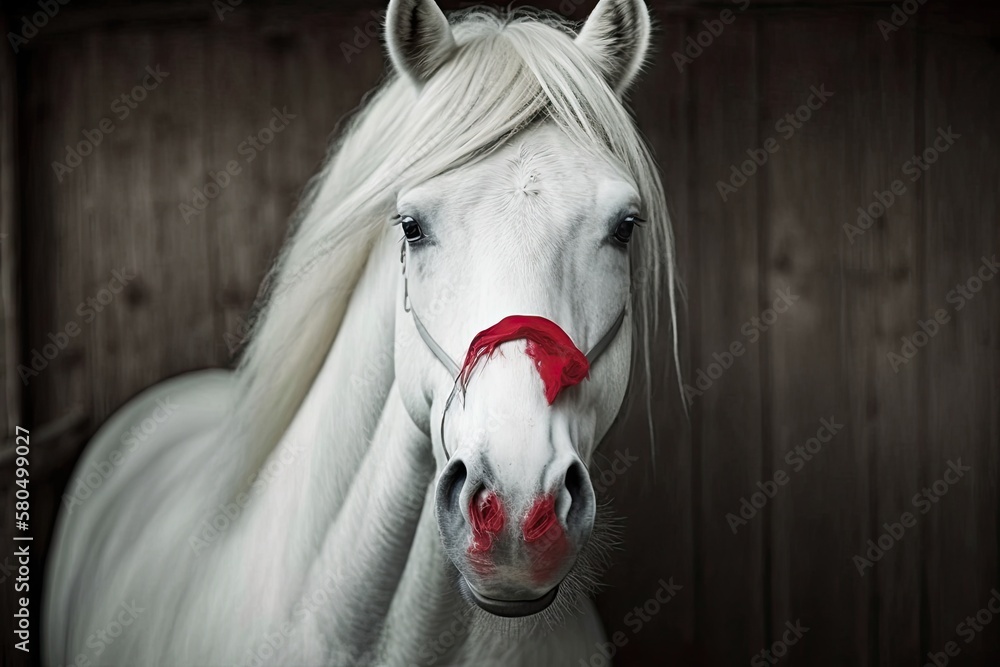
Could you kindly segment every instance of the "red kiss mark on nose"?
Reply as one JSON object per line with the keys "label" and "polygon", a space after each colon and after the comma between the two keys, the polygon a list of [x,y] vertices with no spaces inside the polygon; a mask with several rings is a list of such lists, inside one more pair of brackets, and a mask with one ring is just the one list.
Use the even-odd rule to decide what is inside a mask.
{"label": "red kiss mark on nose", "polygon": [[505,524],[504,508],[499,498],[492,491],[482,490],[472,500],[470,504],[470,520],[472,531],[472,541],[467,550],[470,562],[478,574],[486,575],[492,572],[494,565],[490,554],[495,536],[501,532]]}
{"label": "red kiss mark on nose", "polygon": [[555,512],[555,497],[548,495],[540,498],[536,501],[526,516],[522,531],[525,540],[528,544],[533,557],[533,579],[538,583],[547,583],[564,563],[569,547],[568,540]]}
{"label": "red kiss mark on nose", "polygon": [[473,536],[473,540],[469,551],[482,552],[491,550],[493,539],[503,528],[505,524],[504,510],[501,501],[493,492],[483,490],[470,502],[470,517]]}
{"label": "red kiss mark on nose", "polygon": [[533,542],[541,538],[554,526],[558,526],[558,521],[555,512],[555,500],[553,496],[549,495],[538,499],[531,508],[525,520],[522,532],[526,541]]}

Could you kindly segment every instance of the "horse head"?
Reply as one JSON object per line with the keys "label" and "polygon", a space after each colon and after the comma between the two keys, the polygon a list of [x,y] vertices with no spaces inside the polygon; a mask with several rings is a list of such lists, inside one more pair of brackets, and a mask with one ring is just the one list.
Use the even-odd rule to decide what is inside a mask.
{"label": "horse head", "polygon": [[[401,187],[392,221],[400,230],[403,266],[396,335],[396,379],[408,413],[431,436],[438,470],[433,504],[444,552],[460,574],[460,585],[469,600],[494,615],[515,617],[538,613],[559,597],[561,582],[587,580],[597,503],[588,470],[593,453],[619,413],[629,384],[635,327],[631,307],[637,250],[648,217],[661,233],[666,224],[661,191],[620,100],[642,64],[649,40],[650,20],[641,0],[601,0],[577,36],[533,20],[504,27],[499,33],[480,34],[450,23],[432,0],[392,0],[387,17],[386,38],[394,68],[413,85],[409,113],[420,116],[431,108],[481,104],[467,99],[470,74],[510,92],[493,105],[506,105],[523,115],[515,130],[462,163]],[[582,94],[561,96],[546,83],[554,78]],[[538,53],[538,43],[552,43],[552,53]]]}

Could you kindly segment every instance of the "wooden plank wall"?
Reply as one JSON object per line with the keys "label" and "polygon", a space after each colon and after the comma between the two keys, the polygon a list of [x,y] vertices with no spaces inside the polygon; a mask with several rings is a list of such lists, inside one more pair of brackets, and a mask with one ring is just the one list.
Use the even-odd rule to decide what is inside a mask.
{"label": "wooden plank wall", "polygon": [[[998,583],[998,444],[1000,440],[1000,330],[1000,285],[995,281],[1000,247],[1000,170],[995,149],[1000,143],[1000,67],[997,40],[930,29],[927,33],[923,77],[922,123],[917,138],[921,146],[931,146],[945,127],[962,136],[941,156],[940,167],[926,170],[921,228],[925,244],[922,317],[944,308],[953,320],[923,350],[920,383],[927,391],[918,420],[924,437],[921,482],[928,485],[942,479],[949,462],[960,461],[971,469],[939,502],[941,507],[928,511],[922,576],[926,590],[925,647],[935,651],[952,639],[961,645],[963,664],[996,664],[999,632],[982,629],[972,642],[957,626],[986,605]],[[994,265],[991,270],[984,266],[983,257]]]}
{"label": "wooden plank wall", "polygon": [[[3,362],[3,381],[0,385],[0,414],[5,438],[13,433],[21,412],[21,386],[15,373],[10,372],[11,364],[18,357],[20,325],[17,284],[20,267],[17,250],[20,239],[18,227],[19,216],[17,190],[18,186],[17,127],[18,96],[14,53],[5,49],[0,59],[0,358]],[[7,23],[0,17],[0,27],[6,35]]]}
{"label": "wooden plank wall", "polygon": [[[38,121],[30,125],[27,206],[33,232],[26,244],[27,283],[33,292],[53,297],[34,306],[25,344],[28,354],[48,343],[47,336],[76,321],[82,331],[27,387],[33,420],[43,422],[79,403],[98,421],[135,393],[158,380],[190,369],[227,363],[241,322],[281,241],[299,193],[324,156],[327,136],[379,77],[383,66],[378,46],[373,45],[345,68],[339,44],[353,38],[352,29],[362,17],[299,18],[269,23],[257,15],[233,13],[223,21],[171,29],[98,29],[64,35],[33,56],[26,76],[25,113]],[[81,131],[95,129],[102,118],[110,118],[116,127],[81,165],[58,181],[50,163],[65,160],[66,145],[83,139]],[[194,205],[196,194],[233,160],[240,170],[203,211],[185,217],[180,204]],[[168,73],[134,110],[114,101],[149,76],[146,67]],[[288,126],[258,152],[245,139],[267,127],[275,109],[289,113]],[[85,304],[106,288],[117,270],[128,279],[125,289],[99,311]]]}
{"label": "wooden plank wall", "polygon": [[[372,19],[367,13],[267,19],[251,12],[228,14],[221,23],[208,3],[209,12],[201,24],[99,26],[54,34],[18,56],[22,122],[23,271],[20,282],[26,313],[18,362],[30,367],[33,350],[43,352],[54,336],[66,344],[26,386],[8,364],[4,379],[26,395],[25,424],[33,426],[33,579],[40,582],[47,541],[72,464],[85,440],[77,415],[89,416],[90,430],[139,391],[164,378],[193,369],[230,364],[259,283],[280,244],[299,193],[324,156],[328,135],[380,76],[384,68],[379,47],[373,44],[347,66],[339,44],[354,39],[353,28]],[[231,160],[239,160],[242,169],[202,213],[185,220],[179,207]],[[115,127],[60,183],[51,162],[65,162],[66,148],[100,125],[107,117]],[[249,161],[239,146],[268,125],[274,109],[287,110],[289,125]],[[169,73],[133,109],[117,101],[148,76],[147,66]],[[12,459],[0,461],[0,484],[5,500],[14,496]],[[3,632],[13,613],[13,578],[4,574]],[[125,289],[105,303],[87,301],[104,298],[116,271],[126,280]],[[30,664],[5,641],[3,664]],[[0,526],[6,545],[13,530],[6,511]],[[55,422],[53,436],[42,438],[34,427]],[[0,558],[5,573],[10,563]]]}
{"label": "wooden plank wall", "polygon": [[[639,396],[593,463],[596,478],[626,449],[643,460],[609,485],[616,510],[626,516],[622,548],[599,603],[608,631],[627,633],[615,664],[725,665],[749,662],[796,624],[809,629],[781,658],[781,665],[921,665],[954,640],[961,653],[948,664],[981,665],[1000,657],[1000,624],[987,625],[967,643],[956,626],[985,606],[998,582],[998,451],[1000,439],[1000,281],[988,281],[960,308],[954,290],[1000,250],[1000,114],[997,16],[931,1],[899,29],[883,35],[877,22],[892,20],[890,3],[818,3],[806,10],[782,2],[738,12],[739,4],[655,3],[658,54],[630,102],[660,161],[674,216],[680,269],[686,291],[681,330],[684,381],[698,390],[685,417],[670,370],[654,377],[655,459]],[[341,50],[382,6],[354,1],[338,12],[240,5],[221,20],[208,5],[183,4],[171,21],[106,21],[97,10],[73,14],[17,58],[22,172],[23,325],[14,328],[23,364],[72,321],[81,331],[23,390],[27,421],[40,425],[81,411],[95,425],[143,387],[185,370],[229,363],[263,275],[281,243],[294,202],[325,152],[326,138],[385,71],[381,47],[374,41],[347,60]],[[60,183],[50,165],[107,116],[116,129]],[[242,171],[189,223],[178,208],[232,159]],[[158,65],[170,75],[123,119],[111,104]],[[240,145],[267,124],[275,108],[296,116],[252,162]],[[862,576],[856,560],[907,511],[915,521]],[[948,318],[909,362],[893,364],[888,358],[941,308]],[[79,309],[121,270],[136,277],[100,312],[86,319]],[[682,68],[673,60],[728,8],[734,19]],[[958,460],[970,469],[934,504],[913,502]],[[910,161],[949,127],[960,136],[924,171],[914,172]],[[717,183],[763,148],[768,160],[724,198]],[[844,229],[898,180],[892,203],[859,235]],[[684,587],[672,601],[636,627],[636,613],[670,579]],[[834,93],[796,127],[784,119],[808,101],[814,87]],[[740,525],[729,519],[764,486],[775,496]],[[774,308],[779,292],[792,295],[786,313]],[[584,18],[590,3],[570,2],[575,18]],[[842,425],[827,439],[823,421]],[[702,373],[714,375],[709,387],[696,385]]]}
{"label": "wooden plank wall", "polygon": [[[748,342],[740,327],[771,306],[777,290],[789,288],[799,300],[702,395],[693,398],[690,470],[657,469],[662,498],[671,482],[692,490],[691,498],[670,507],[693,514],[692,533],[646,534],[642,506],[629,506],[633,523],[641,516],[627,548],[661,550],[684,543],[694,553],[693,619],[682,606],[656,619],[619,654],[626,664],[646,664],[664,654],[662,633],[693,626],[694,649],[683,653],[669,643],[665,652],[691,665],[745,663],[782,636],[788,622],[810,628],[780,663],[804,665],[921,665],[955,640],[960,653],[949,664],[985,664],[1000,657],[1000,631],[959,635],[958,624],[984,607],[998,579],[997,535],[998,365],[998,292],[987,285],[962,313],[944,301],[950,288],[969,279],[1000,238],[996,193],[1000,171],[987,146],[996,146],[997,24],[956,17],[934,5],[884,36],[876,21],[890,19],[891,7],[860,11],[776,8],[740,17],[679,75],[675,67],[654,67],[634,101],[642,127],[661,125],[678,77],[685,79],[687,133],[680,141],[689,171],[674,176],[674,145],[653,134],[671,194],[685,202],[688,220],[677,220],[682,273],[688,290],[687,377],[692,384],[733,341]],[[886,357],[942,306],[953,317],[920,353],[896,372]],[[733,535],[723,516],[782,471],[789,479],[762,511]],[[773,136],[780,147],[746,184],[722,201],[716,183]],[[916,523],[862,578],[853,559],[909,510]],[[906,162],[932,144],[939,128],[961,121],[969,132],[915,180]],[[641,579],[634,570],[603,598],[606,616],[619,619],[652,592],[635,587]],[[897,180],[905,189],[863,235],[850,238],[843,227]],[[722,11],[718,7],[659,15],[673,44],[675,23],[692,38]],[[788,138],[775,124],[805,102],[813,85],[835,94]],[[914,496],[943,478],[948,460],[974,468],[937,503],[914,504]],[[791,465],[785,457],[815,436],[823,418],[844,426],[811,460]]]}

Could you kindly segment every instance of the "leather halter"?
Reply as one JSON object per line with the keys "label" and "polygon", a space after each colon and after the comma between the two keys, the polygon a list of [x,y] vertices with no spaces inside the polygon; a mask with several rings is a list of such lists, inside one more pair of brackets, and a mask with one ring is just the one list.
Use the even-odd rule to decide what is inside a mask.
{"label": "leather halter", "polygon": [[[409,302],[408,281],[406,270],[406,242],[403,240],[400,257],[404,282],[404,311],[410,313],[413,319],[416,330],[427,347],[455,380],[455,385],[443,411],[441,427],[442,445],[444,447],[446,459],[450,457],[444,443],[444,417],[459,385],[460,366],[444,350],[430,334]],[[609,328],[601,338],[585,355],[590,366],[603,354],[614,340],[619,332],[624,321],[628,308],[627,300]]]}

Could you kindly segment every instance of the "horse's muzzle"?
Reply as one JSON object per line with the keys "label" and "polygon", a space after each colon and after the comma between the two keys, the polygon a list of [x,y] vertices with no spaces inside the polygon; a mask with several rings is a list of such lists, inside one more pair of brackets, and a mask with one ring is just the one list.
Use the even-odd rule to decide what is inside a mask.
{"label": "horse's muzzle", "polygon": [[572,569],[592,530],[596,506],[593,489],[585,469],[578,459],[572,459],[554,486],[512,489],[490,474],[483,474],[475,467],[467,468],[460,455],[449,462],[438,481],[435,511],[442,544],[449,559],[459,572],[467,599],[485,611],[501,617],[521,617],[539,613],[549,607],[557,597],[559,585]]}

